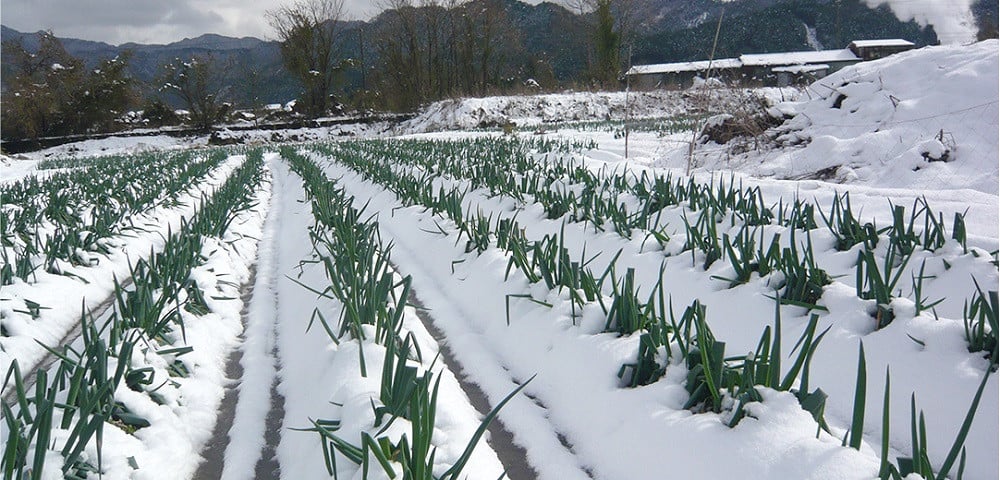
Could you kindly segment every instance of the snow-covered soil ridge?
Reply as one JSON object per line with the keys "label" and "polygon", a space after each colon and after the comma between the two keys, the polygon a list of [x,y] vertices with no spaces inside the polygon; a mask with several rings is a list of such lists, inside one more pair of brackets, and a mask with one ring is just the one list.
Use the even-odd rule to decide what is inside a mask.
{"label": "snow-covered soil ridge", "polygon": [[[12,285],[5,285],[0,296],[0,317],[3,321],[4,335],[0,342],[0,371],[7,372],[15,358],[25,372],[30,371],[46,356],[46,350],[41,344],[56,346],[79,322],[82,307],[86,312],[92,310],[113,294],[116,280],[121,281],[129,277],[130,269],[135,260],[149,253],[162,251],[167,233],[180,229],[184,219],[196,215],[199,210],[198,199],[213,193],[245,162],[245,156],[232,156],[206,177],[176,198],[177,206],[165,205],[129,217],[131,228],[122,223],[120,233],[106,240],[112,247],[108,255],[97,252],[86,252],[87,257],[94,259],[92,265],[84,266],[61,262],[63,274],[50,273],[40,268],[33,271],[31,283],[16,279]],[[32,314],[30,304],[39,304],[38,310]],[[8,377],[4,386],[11,384]]]}
{"label": "snow-covered soil ridge", "polygon": [[190,478],[200,460],[198,453],[211,433],[226,381],[224,367],[230,350],[236,346],[241,329],[241,286],[249,277],[270,195],[263,164],[240,156],[230,157],[242,163],[195,215],[195,219],[168,235],[162,254],[150,249],[149,256],[130,266],[134,285],[115,288],[115,308],[96,318],[81,320],[83,333],[60,351],[61,362],[37,374],[38,389],[23,390],[17,373],[16,405],[10,410],[5,402],[5,423],[12,428],[3,438],[13,446],[3,460],[5,477],[59,478],[156,479]]}
{"label": "snow-covered soil ridge", "polygon": [[[605,317],[598,308],[583,309],[582,319],[575,319],[565,294],[529,286],[520,278],[508,280],[504,272],[508,259],[502,251],[489,249],[477,255],[461,245],[463,238],[446,218],[434,219],[423,206],[400,208],[398,197],[336,163],[329,164],[331,175],[344,179],[358,202],[378,213],[385,237],[393,237],[397,258],[421,287],[459,358],[477,366],[470,373],[475,381],[497,396],[513,375],[523,378],[538,373],[537,381],[525,390],[534,403],[517,399],[499,417],[524,439],[540,478],[586,478],[585,469],[595,473],[591,478],[655,478],[660,473],[641,461],[623,461],[619,450],[605,448],[609,444],[622,445],[638,459],[664,458],[674,471],[686,472],[686,478],[722,478],[748,472],[752,478],[872,478],[877,468],[876,456],[841,448],[839,440],[831,436],[815,439],[816,428],[796,405],[779,396],[768,397],[749,422],[729,431],[681,407],[687,395],[679,389],[687,373],[679,363],[668,366],[663,380],[639,389],[623,389],[613,379],[621,364],[635,358],[639,337],[604,334]],[[660,275],[669,280],[675,305],[697,297],[708,302],[713,328],[736,351],[752,351],[772,303],[766,299],[768,279],[758,278],[745,290],[715,288],[716,277],[732,276],[721,263],[705,274],[682,255],[663,260],[663,254],[646,248],[639,234],[625,244],[613,234],[593,232],[562,218],[547,221],[541,207],[524,205],[522,211],[512,198],[491,197],[487,191],[473,192],[462,207],[490,217],[515,214],[530,237],[563,232],[570,258],[587,257],[583,252],[605,252],[595,263],[599,271],[612,252],[621,251],[620,266],[634,269],[642,285],[654,285]],[[852,299],[853,288],[838,288],[828,303],[831,313],[820,321],[832,328],[812,374],[831,396],[828,420],[841,429],[849,415],[853,378],[837,383],[832,376],[843,374],[844,360],[856,352],[859,335],[869,333],[868,317]],[[950,358],[921,354],[899,329],[910,329],[937,353],[945,349],[940,337],[916,322],[900,319],[894,326],[895,334],[886,332],[866,338],[873,372],[888,364],[887,352],[911,368],[895,367],[892,375],[905,386],[918,385],[908,373],[958,380],[959,376],[938,372],[969,356],[960,345]],[[947,421],[943,400],[927,410],[937,432],[958,424],[953,417],[964,413],[961,408],[945,408],[956,413]],[[698,449],[726,449],[728,461],[706,466],[694,461]],[[763,444],[798,454],[764,458],[739,446]],[[487,292],[528,292],[545,303],[512,302],[509,296]],[[805,321],[801,312],[786,311],[784,321],[797,333]],[[439,176],[433,189],[468,188]],[[895,421],[909,421],[905,405],[897,407]],[[993,468],[988,460],[976,460],[976,472]],[[554,431],[565,436],[570,448],[545,433]],[[829,240],[820,229],[814,233],[818,244]],[[940,391],[955,392],[938,381],[933,383]],[[898,394],[897,403],[906,404],[907,396]],[[454,291],[484,293],[453,296]],[[872,385],[870,391],[881,392],[881,386]],[[924,389],[917,397],[933,396]],[[827,251],[823,262],[834,260]],[[607,405],[629,406],[608,410]],[[454,233],[456,240],[440,237]]]}
{"label": "snow-covered soil ridge", "polygon": [[[632,118],[666,117],[704,113],[704,105],[694,91],[680,91],[656,90],[637,92],[572,92],[553,94],[451,99],[434,103],[425,108],[417,117],[402,124],[398,130],[407,133],[421,133],[444,130],[469,129],[498,127],[512,123],[521,126],[531,126],[541,124],[585,121],[624,120],[626,113]],[[767,97],[782,97],[779,89],[763,89],[759,93]]]}
{"label": "snow-covered soil ridge", "polygon": [[[366,437],[389,442],[409,459],[412,451],[412,462],[434,470],[435,478],[451,478],[444,474],[468,459],[469,478],[498,478],[504,468],[485,440],[475,434],[481,420],[460,387],[455,375],[437,359],[438,345],[423,326],[413,307],[404,305],[410,283],[389,266],[390,249],[378,236],[378,223],[356,209],[353,198],[343,196],[339,181],[332,181],[307,158],[285,150],[281,154],[304,180],[303,188],[293,185],[284,194],[282,231],[295,233],[285,248],[296,245],[279,259],[280,270],[293,270],[286,280],[278,280],[280,321],[276,331],[280,361],[278,390],[284,395],[285,427],[277,451],[282,473],[290,478],[388,478],[403,468],[403,476],[410,479],[414,467],[400,465],[394,457],[369,471],[340,446],[325,454],[329,438],[292,429],[305,429],[333,435],[361,448]],[[362,293],[343,289],[340,268],[350,268],[368,289]],[[373,304],[362,304],[361,298],[393,305],[392,310],[379,310]],[[427,440],[430,457],[419,456],[421,437]],[[479,443],[467,458],[463,454],[470,441]],[[350,229],[345,229],[333,217],[344,218]],[[433,429],[433,439],[426,436],[425,425]],[[400,410],[398,399],[409,405],[408,410]],[[344,328],[356,320],[357,330]],[[354,245],[358,253],[349,253],[349,245]],[[405,377],[408,368],[417,377]],[[413,393],[403,395],[407,384]],[[364,318],[350,316],[361,311]],[[358,267],[343,267],[355,261]],[[351,291],[351,298],[341,293]]]}
{"label": "snow-covered soil ridge", "polygon": [[807,89],[803,101],[778,104],[769,113],[788,119],[773,132],[780,148],[773,151],[753,152],[735,157],[718,153],[718,145],[711,143],[701,146],[701,165],[706,168],[736,168],[756,175],[790,179],[812,178],[885,187],[904,185],[922,189],[952,189],[967,188],[994,195],[998,193],[998,48],[996,39],[967,46],[928,47],[849,67],[816,82]]}

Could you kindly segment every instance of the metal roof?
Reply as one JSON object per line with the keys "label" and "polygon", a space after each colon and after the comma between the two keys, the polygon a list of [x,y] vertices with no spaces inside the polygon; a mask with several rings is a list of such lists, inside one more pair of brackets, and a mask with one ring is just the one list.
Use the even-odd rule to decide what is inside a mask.
{"label": "metal roof", "polygon": [[801,65],[781,66],[772,68],[772,72],[779,73],[783,72],[792,73],[804,73],[825,70],[831,68],[826,64],[810,64],[806,65]]}
{"label": "metal roof", "polygon": [[[725,58],[711,61],[711,69],[725,69],[740,68],[744,66],[777,67],[800,65],[822,65],[829,69],[829,63],[848,62],[857,62],[862,60],[848,48],[834,50],[789,52],[760,54],[744,54],[737,58]],[[627,75],[659,74],[703,71],[709,69],[710,61],[706,60],[701,61],[681,62],[645,65],[637,65],[628,70]],[[851,42],[850,47],[857,48],[886,47],[913,47],[914,43],[901,39],[878,39],[876,40],[856,40]]]}
{"label": "metal roof", "polygon": [[878,39],[874,40],[856,40],[851,42],[850,46],[859,48],[880,47],[911,47],[915,46],[914,43],[901,39]]}
{"label": "metal roof", "polygon": [[744,66],[771,66],[794,65],[812,64],[838,62],[856,62],[861,60],[853,52],[848,49],[842,49],[838,50],[808,51],[776,53],[766,54],[749,54],[741,55],[739,58]]}
{"label": "metal roof", "polygon": [[740,68],[742,64],[739,59],[733,58],[724,58],[711,61],[705,60],[699,61],[670,63],[633,66],[627,73],[627,75],[660,74],[685,72],[704,71],[708,69],[710,65],[712,69],[721,69]]}

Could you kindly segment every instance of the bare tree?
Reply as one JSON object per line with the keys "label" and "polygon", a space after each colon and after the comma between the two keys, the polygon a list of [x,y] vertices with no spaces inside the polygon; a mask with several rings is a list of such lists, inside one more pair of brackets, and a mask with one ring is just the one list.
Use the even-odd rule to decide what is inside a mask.
{"label": "bare tree", "polygon": [[623,66],[623,60],[629,60],[628,53],[635,42],[638,19],[637,12],[646,0],[566,0],[566,6],[581,16],[588,16],[593,30],[592,43],[591,71],[597,81],[608,87],[615,82]]}
{"label": "bare tree", "polygon": [[285,66],[293,76],[301,82],[304,88],[304,111],[313,117],[325,114],[331,106],[330,96],[346,61],[338,61],[338,28],[344,12],[344,0],[299,0],[294,3],[266,12],[267,19],[281,43],[281,50]]}
{"label": "bare tree", "polygon": [[456,0],[384,0],[380,4],[384,9],[376,30],[372,32],[370,48],[375,52],[371,79],[382,105],[390,109],[406,111],[414,109],[424,102],[452,96],[472,94],[483,95],[502,88],[524,74],[524,66],[532,66],[534,61],[519,54],[522,42],[510,24],[507,12],[508,5],[502,0],[463,2]]}
{"label": "bare tree", "polygon": [[37,49],[30,51],[19,41],[4,41],[2,50],[5,62],[4,74],[7,85],[2,94],[0,117],[3,138],[25,138],[110,131],[121,127],[120,118],[136,101],[135,82],[126,72],[130,54],[126,52],[112,59],[102,60],[96,69],[87,69],[81,60],[68,54],[59,40],[50,32],[44,32],[39,35]]}
{"label": "bare tree", "polygon": [[165,65],[161,78],[162,84],[160,91],[174,95],[184,102],[188,109],[192,123],[201,130],[208,131],[228,113],[230,105],[223,102],[222,97],[226,88],[217,89],[216,82],[218,71],[213,57],[207,56],[196,56],[186,61],[179,59]]}

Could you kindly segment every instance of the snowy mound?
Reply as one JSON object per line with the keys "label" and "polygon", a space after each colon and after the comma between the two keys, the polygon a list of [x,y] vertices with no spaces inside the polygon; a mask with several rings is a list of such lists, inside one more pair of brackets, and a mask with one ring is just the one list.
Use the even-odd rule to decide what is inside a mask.
{"label": "snowy mound", "polygon": [[[626,112],[626,94],[622,92],[576,92],[571,93],[524,96],[503,96],[480,98],[466,98],[435,102],[422,111],[419,115],[402,126],[405,131],[419,133],[435,131],[497,127],[513,122],[519,125],[533,125],[544,123],[622,119]],[[667,91],[633,92],[628,95],[628,106],[632,117],[654,117],[675,115],[686,111],[688,104],[685,92]]]}
{"label": "snowy mound", "polygon": [[969,46],[929,47],[846,68],[813,84],[800,102],[780,104],[770,112],[789,119],[777,130],[779,144],[796,147],[768,153],[754,173],[782,178],[817,178],[887,187],[904,185],[925,189],[969,188],[994,195],[998,190],[998,42],[992,39]]}

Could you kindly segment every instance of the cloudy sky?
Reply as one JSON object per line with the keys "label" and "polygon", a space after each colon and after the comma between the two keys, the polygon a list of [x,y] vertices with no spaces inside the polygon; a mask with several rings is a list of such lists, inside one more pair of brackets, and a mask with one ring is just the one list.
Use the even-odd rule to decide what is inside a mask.
{"label": "cloudy sky", "polygon": [[[264,16],[264,12],[290,0],[0,0],[3,25],[22,31],[52,30],[58,36],[102,41],[114,44],[129,42],[144,43],[167,43],[207,33],[216,33],[229,36],[254,36],[260,38],[273,38]],[[969,6],[974,0],[863,0],[869,4],[889,3],[898,17],[904,20],[914,19],[922,24],[932,23],[944,43],[963,43],[974,39],[972,21]],[[369,18],[379,11],[378,0],[344,0],[346,18],[361,20]],[[528,0],[533,4],[542,0]]]}
{"label": "cloudy sky", "polygon": [[[264,12],[286,3],[291,0],[1,0],[3,25],[22,31],[52,30],[57,36],[102,41],[116,45],[127,42],[146,43],[167,43],[208,33],[239,37],[246,36],[270,39],[273,35],[264,18]],[[366,19],[377,13],[376,0],[345,0],[345,14],[350,19]]]}
{"label": "cloudy sky", "polygon": [[971,13],[970,7],[974,0],[863,0],[868,4],[874,6],[885,3],[889,4],[896,16],[905,21],[913,19],[922,25],[932,24],[942,43],[967,43],[975,40],[975,23]]}

